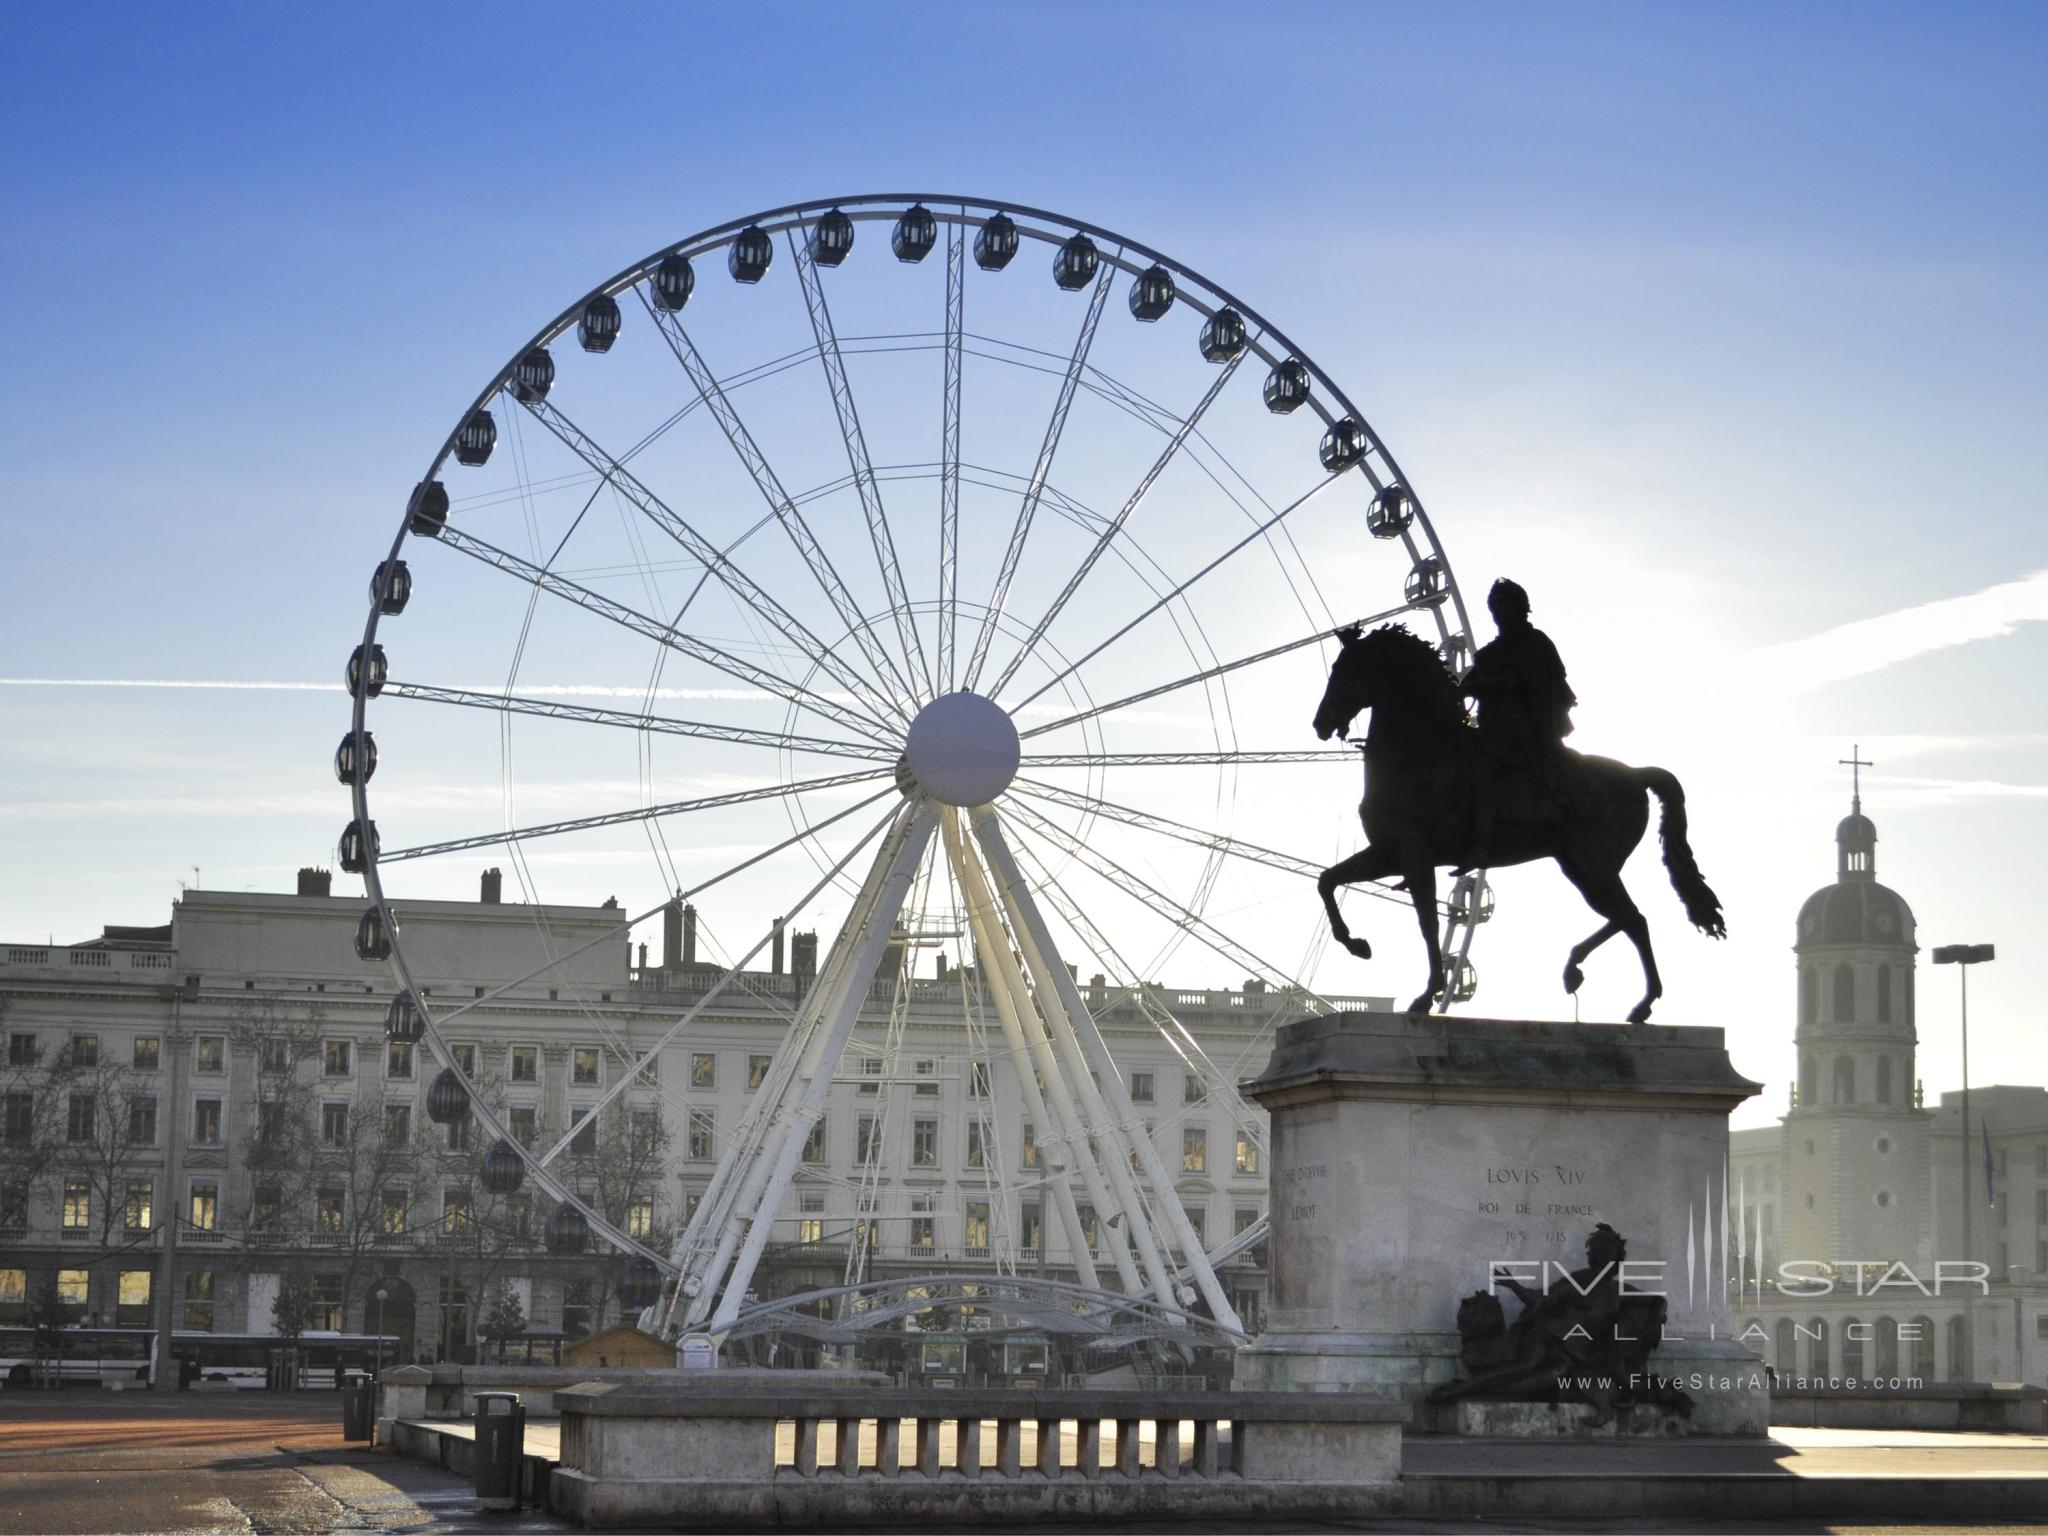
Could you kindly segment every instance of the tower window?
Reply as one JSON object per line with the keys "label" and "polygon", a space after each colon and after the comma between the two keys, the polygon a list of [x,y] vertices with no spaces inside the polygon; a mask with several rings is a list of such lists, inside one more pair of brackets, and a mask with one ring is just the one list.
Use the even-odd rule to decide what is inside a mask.
{"label": "tower window", "polygon": [[1853,1103],[1855,1099],[1855,1076],[1853,1059],[1845,1054],[1835,1057],[1832,1072],[1832,1101],[1836,1103]]}
{"label": "tower window", "polygon": [[1818,1018],[1818,974],[1814,967],[1808,966],[1802,969],[1800,981],[1800,1018],[1802,1023],[1815,1023]]}
{"label": "tower window", "polygon": [[1878,1022],[1889,1024],[1892,1020],[1892,977],[1891,966],[1881,963],[1876,970],[1876,1011]]}
{"label": "tower window", "polygon": [[1892,1061],[1889,1055],[1882,1055],[1877,1060],[1876,1102],[1889,1105],[1892,1101]]}
{"label": "tower window", "polygon": [[1855,989],[1854,972],[1847,963],[1836,966],[1833,978],[1833,1021],[1846,1022],[1853,1019],[1855,1011]]}
{"label": "tower window", "polygon": [[[1812,1107],[1818,1102],[1817,1073],[1817,1060],[1810,1052],[1801,1058],[1798,1091],[1798,1101],[1801,1106]],[[1812,1151],[1810,1143],[1807,1150]]]}

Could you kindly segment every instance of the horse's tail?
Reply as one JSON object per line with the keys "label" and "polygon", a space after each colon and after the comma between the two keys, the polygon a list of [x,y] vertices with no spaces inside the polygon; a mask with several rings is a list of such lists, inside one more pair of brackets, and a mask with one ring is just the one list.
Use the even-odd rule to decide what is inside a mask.
{"label": "horse's tail", "polygon": [[1725,938],[1727,933],[1719,899],[1704,879],[1687,840],[1687,820],[1683,788],[1673,774],[1660,768],[1647,767],[1636,770],[1638,779],[1661,801],[1659,834],[1668,875],[1693,925],[1712,938]]}

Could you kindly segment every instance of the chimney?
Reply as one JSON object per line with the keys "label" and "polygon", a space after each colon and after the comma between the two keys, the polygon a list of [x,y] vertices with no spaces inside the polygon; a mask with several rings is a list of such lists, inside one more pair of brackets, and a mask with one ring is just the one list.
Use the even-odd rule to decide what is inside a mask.
{"label": "chimney", "polygon": [[648,945],[643,942],[638,945],[639,953],[639,960],[638,969],[643,972],[647,969]]}
{"label": "chimney", "polygon": [[298,870],[296,894],[302,897],[327,897],[331,895],[331,871],[317,867],[303,867]]}
{"label": "chimney", "polygon": [[944,952],[940,952],[936,955],[935,964],[935,974],[940,981],[944,981],[949,973],[949,964],[948,959]]}
{"label": "chimney", "polygon": [[1101,973],[1095,973],[1090,977],[1088,1000],[1091,1009],[1100,1009],[1107,1003],[1107,989],[1106,976]]}
{"label": "chimney", "polygon": [[500,869],[493,867],[483,871],[480,884],[480,902],[484,904],[500,904],[502,897],[502,875]]}
{"label": "chimney", "polygon": [[663,907],[662,967],[666,970],[674,970],[681,962],[683,947],[683,915],[678,902],[673,900]]}
{"label": "chimney", "polygon": [[771,973],[777,975],[783,974],[785,957],[784,917],[778,916],[774,922],[772,933],[771,966]]}
{"label": "chimney", "polygon": [[817,975],[817,935],[814,930],[795,933],[791,939],[791,970],[800,988],[807,986]]}
{"label": "chimney", "polygon": [[685,905],[682,912],[682,964],[687,965],[695,965],[697,958],[697,912],[694,905]]}

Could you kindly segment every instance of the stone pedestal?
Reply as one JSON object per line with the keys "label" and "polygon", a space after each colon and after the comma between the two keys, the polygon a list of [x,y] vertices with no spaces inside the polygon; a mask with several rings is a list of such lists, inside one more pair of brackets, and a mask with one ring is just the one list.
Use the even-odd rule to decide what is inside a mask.
{"label": "stone pedestal", "polygon": [[[1235,1385],[1242,1390],[1396,1393],[1416,1407],[1418,1426],[1457,1431],[1457,1415],[1426,1403],[1429,1391],[1457,1377],[1459,1300],[1488,1286],[1494,1264],[1534,1287],[1584,1265],[1586,1235],[1604,1220],[1627,1239],[1630,1289],[1664,1291],[1670,1305],[1665,1342],[1651,1362],[1696,1399],[1691,1433],[1762,1434],[1769,1400],[1757,1353],[1732,1338],[1727,1303],[1726,1117],[1760,1087],[1733,1070],[1719,1029],[1504,1021],[1349,1012],[1282,1026],[1270,1064],[1245,1090],[1271,1113],[1271,1296],[1264,1333],[1239,1354]],[[1511,1322],[1520,1305],[1500,1291]]]}

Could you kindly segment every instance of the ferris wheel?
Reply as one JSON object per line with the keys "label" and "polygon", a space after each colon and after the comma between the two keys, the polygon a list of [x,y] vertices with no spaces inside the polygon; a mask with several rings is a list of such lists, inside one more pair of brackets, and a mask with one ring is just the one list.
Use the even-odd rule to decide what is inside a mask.
{"label": "ferris wheel", "polygon": [[[634,1285],[670,1331],[730,1328],[848,1046],[881,1006],[899,1033],[917,957],[936,948],[982,1070],[1008,1071],[1045,1136],[1050,1206],[1089,1287],[1235,1319],[1212,1264],[1105,1046],[1084,969],[1135,1001],[1232,1113],[1264,1130],[1234,1088],[1256,1061],[1211,1061],[1156,977],[1333,1007],[1313,877],[1355,840],[1356,754],[1308,742],[1335,628],[1403,620],[1462,671],[1473,639],[1446,550],[1388,448],[1331,377],[1260,312],[1180,262],[1100,226],[1009,203],[886,194],[793,204],[706,229],[627,266],[539,328],[464,410],[404,505],[347,672],[354,710],[335,763],[354,805],[338,861],[366,882],[357,953],[391,963],[398,990],[386,1026],[441,1062],[428,1113],[481,1122],[486,1185],[550,1195],[549,1246],[575,1252],[595,1238],[633,1256]],[[705,1011],[740,994],[793,921],[833,933],[742,1122],[726,1129],[708,1189],[669,1251],[654,1252],[601,1215],[554,1165],[565,1144],[522,1146],[485,1102],[447,1037],[464,1014],[544,971],[459,1003],[423,994],[407,958],[404,907],[464,888],[477,850],[501,850],[549,947],[548,985],[593,943],[617,943],[682,900],[718,903],[720,974],[654,1044],[637,1040],[600,1109]],[[1466,878],[1442,911],[1455,1001],[1472,994],[1471,934],[1490,908],[1482,879]],[[571,946],[548,930],[550,903],[593,907],[598,890],[622,898],[617,925]],[[1130,1224],[1097,1274],[1076,1215],[1083,1203]],[[872,1166],[848,1181],[855,1200],[874,1200]]]}

